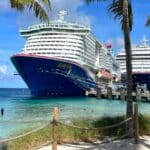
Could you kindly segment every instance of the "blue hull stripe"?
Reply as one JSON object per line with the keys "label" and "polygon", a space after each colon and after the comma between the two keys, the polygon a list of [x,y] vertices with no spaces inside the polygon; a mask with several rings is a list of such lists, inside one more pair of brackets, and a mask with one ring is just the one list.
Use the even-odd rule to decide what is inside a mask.
{"label": "blue hull stripe", "polygon": [[150,73],[135,73],[132,75],[133,79],[133,88],[135,91],[137,84],[141,85],[146,84],[147,88],[147,90],[149,90],[150,92]]}
{"label": "blue hull stripe", "polygon": [[85,92],[86,90],[90,90],[90,88],[96,88],[97,86],[96,84],[89,75],[87,71],[78,65],[75,64],[70,62],[66,62],[66,61],[57,59],[57,60],[53,59],[30,56],[24,56],[16,55],[12,57],[11,58],[11,59],[13,63],[17,70],[28,86],[30,90],[33,97],[41,97],[62,96],[85,96]]}

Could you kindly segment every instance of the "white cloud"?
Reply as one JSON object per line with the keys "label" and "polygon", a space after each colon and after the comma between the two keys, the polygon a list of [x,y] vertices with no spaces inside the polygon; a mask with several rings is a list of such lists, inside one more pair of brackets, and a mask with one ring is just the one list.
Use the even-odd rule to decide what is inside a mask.
{"label": "white cloud", "polygon": [[91,21],[92,17],[90,16],[85,15],[87,14],[83,14],[83,13],[78,11],[78,8],[84,4],[84,1],[82,0],[51,0],[52,6],[52,12],[50,12],[50,17],[53,18],[59,17],[57,15],[60,10],[66,10],[68,12],[68,16],[67,14],[66,19],[73,21],[82,23],[90,25],[91,23]]}
{"label": "white cloud", "polygon": [[[78,8],[84,4],[84,1],[82,0],[51,0],[52,9],[49,13],[50,20],[57,19],[58,19],[58,12],[61,10],[66,10],[68,13],[65,18],[66,18],[66,20],[75,22],[79,22],[87,25],[91,25],[91,23],[94,17],[93,16],[89,16],[85,14],[83,13],[85,12],[78,11]],[[22,13],[19,13],[18,22],[19,26],[23,28],[36,23],[39,22],[34,16],[33,12],[29,12],[28,10]]]}
{"label": "white cloud", "polygon": [[56,15],[58,12],[59,11],[63,9],[64,10],[69,11],[67,12],[72,15],[68,15],[70,16],[68,17],[73,19],[72,16],[76,16],[77,12],[77,8],[83,4],[83,1],[79,0],[51,0],[52,10],[52,12],[50,12],[50,16],[55,17],[56,17]]}
{"label": "white cloud", "polygon": [[0,65],[0,74],[6,74],[8,69],[6,65],[2,65],[1,67]]}
{"label": "white cloud", "polygon": [[108,39],[106,43],[108,43],[112,45],[112,47],[114,55],[117,55],[120,51],[120,49],[121,51],[123,47],[124,49],[124,39],[120,37],[116,37],[118,38],[112,38]]}
{"label": "white cloud", "polygon": [[123,46],[124,44],[124,39],[119,37],[116,39],[116,45],[119,46]]}
{"label": "white cloud", "polygon": [[120,37],[119,37],[112,39],[113,38],[108,39],[106,43],[108,43],[112,44],[113,47],[119,48],[124,46],[124,39]]}
{"label": "white cloud", "polygon": [[[84,13],[85,12],[78,11],[78,8],[83,5],[85,4],[84,0],[51,0],[52,10],[49,12],[50,20],[59,18],[58,17],[58,15],[57,15],[60,10],[66,10],[68,13],[67,17],[66,15],[66,20],[76,22],[82,23],[90,26],[92,21],[94,18],[93,16],[89,16]],[[39,23],[39,21],[35,16],[33,12],[28,10],[25,10],[18,14],[17,22],[19,27],[21,28],[25,28],[33,24]],[[12,9],[10,6],[10,4],[9,0],[0,0],[0,12],[7,11],[13,11],[16,9]]]}

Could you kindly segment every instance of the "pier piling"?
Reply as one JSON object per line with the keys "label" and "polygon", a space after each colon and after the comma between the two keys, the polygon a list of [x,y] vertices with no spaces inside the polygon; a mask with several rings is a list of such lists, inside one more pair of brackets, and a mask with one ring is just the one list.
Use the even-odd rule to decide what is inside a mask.
{"label": "pier piling", "polygon": [[108,99],[112,99],[112,88],[111,87],[107,87],[107,95]]}
{"label": "pier piling", "polygon": [[126,92],[125,94],[125,89],[123,89],[125,88],[121,89],[120,94],[120,98],[121,100],[125,100],[126,99],[125,96]]}
{"label": "pier piling", "polygon": [[137,89],[136,92],[136,99],[137,101],[141,101],[142,97],[142,93],[141,89]]}
{"label": "pier piling", "polygon": [[[96,97],[98,99],[104,98],[111,99],[126,100],[126,98],[127,92],[125,88],[120,89],[116,91],[117,90],[113,90],[110,86],[109,88],[108,86],[106,90],[104,90],[99,87],[96,89],[94,89],[90,91],[86,91],[86,96],[92,97]],[[142,92],[142,90],[141,89],[134,91],[132,94],[133,100],[135,101],[139,101],[150,102],[150,92],[148,91]]]}
{"label": "pier piling", "polygon": [[99,86],[97,89],[97,98],[100,99],[101,97],[101,88]]}

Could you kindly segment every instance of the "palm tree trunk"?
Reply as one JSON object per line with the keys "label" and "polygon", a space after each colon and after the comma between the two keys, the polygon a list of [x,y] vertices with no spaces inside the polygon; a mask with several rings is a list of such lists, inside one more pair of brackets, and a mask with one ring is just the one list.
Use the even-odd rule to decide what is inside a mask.
{"label": "palm tree trunk", "polygon": [[[128,6],[128,0],[123,0],[123,24],[124,40],[125,45],[126,59],[126,72],[127,88],[127,106],[126,115],[127,119],[129,117],[133,117],[133,108],[132,91],[132,56],[131,47],[130,32],[129,23]],[[127,131],[130,137],[134,136],[133,135],[133,122],[131,119],[131,121],[127,123]]]}

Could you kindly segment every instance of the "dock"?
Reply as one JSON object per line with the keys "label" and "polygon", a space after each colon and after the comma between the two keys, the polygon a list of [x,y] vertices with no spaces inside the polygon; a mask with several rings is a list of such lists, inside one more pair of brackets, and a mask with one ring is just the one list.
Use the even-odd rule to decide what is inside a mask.
{"label": "dock", "polygon": [[[86,96],[93,97],[97,97],[99,99],[104,98],[102,99],[107,99],[122,100],[126,100],[127,94],[126,90],[124,89],[122,89],[118,91],[111,90],[113,89],[109,87],[105,90],[102,90],[99,88],[96,90],[86,91]],[[138,92],[133,92],[132,95],[134,101],[150,102],[150,91],[136,91]]]}

